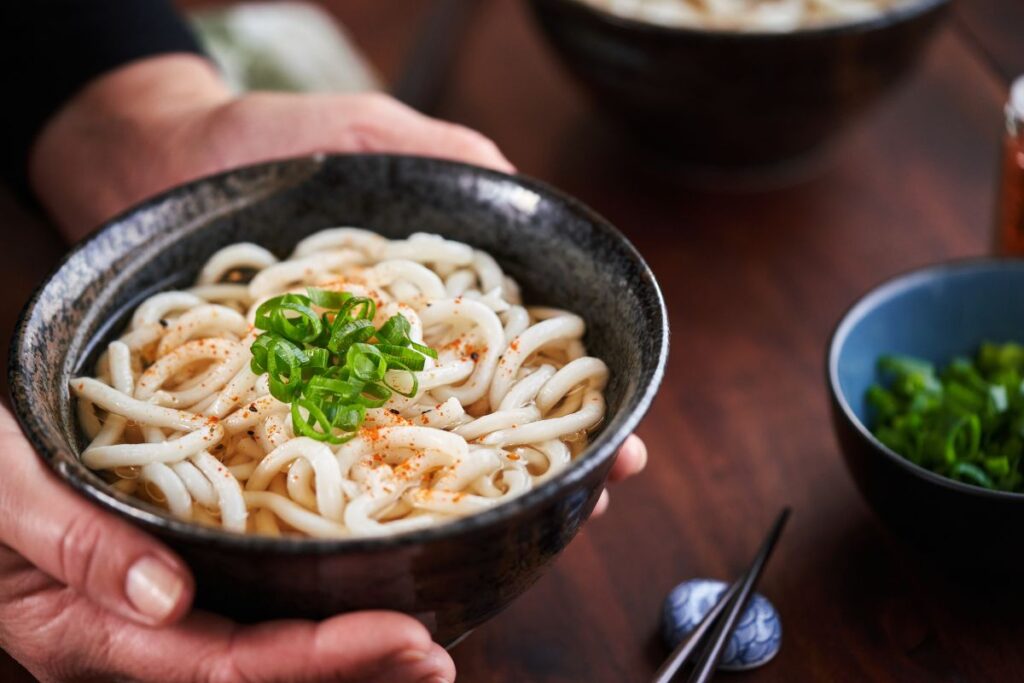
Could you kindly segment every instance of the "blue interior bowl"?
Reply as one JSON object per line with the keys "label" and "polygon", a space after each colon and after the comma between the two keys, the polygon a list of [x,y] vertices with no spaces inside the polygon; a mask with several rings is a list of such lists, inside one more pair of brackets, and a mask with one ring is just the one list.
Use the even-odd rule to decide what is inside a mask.
{"label": "blue interior bowl", "polygon": [[895,353],[919,357],[941,365],[958,355],[971,357],[982,342],[1024,341],[1024,261],[988,259],[953,262],[911,272],[883,283],[856,302],[837,325],[827,353],[827,375],[834,425],[845,462],[865,499],[893,529],[920,548],[941,555],[958,568],[997,570],[1018,566],[1024,554],[1021,544],[1013,542],[1024,523],[1024,494],[991,491],[948,479],[914,464],[888,448],[872,435],[865,393],[878,378],[875,366],[880,355]]}

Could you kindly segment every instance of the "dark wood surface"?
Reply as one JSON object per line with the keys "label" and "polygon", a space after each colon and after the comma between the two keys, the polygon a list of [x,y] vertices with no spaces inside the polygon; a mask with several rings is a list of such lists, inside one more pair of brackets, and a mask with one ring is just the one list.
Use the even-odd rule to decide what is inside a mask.
{"label": "dark wood surface", "polygon": [[1021,29],[1024,25],[1024,3],[1004,0],[963,0],[955,5],[955,15],[956,21],[966,37],[989,62],[994,70],[1006,81],[1024,75],[1024,48]]}
{"label": "dark wood surface", "polygon": [[[673,331],[670,365],[662,392],[640,431],[650,447],[650,465],[643,475],[614,489],[609,515],[589,525],[542,580],[504,613],[481,627],[453,652],[462,681],[644,681],[665,654],[656,639],[662,597],[680,580],[697,576],[731,578],[744,567],[775,512],[788,503],[795,513],[760,587],[782,613],[785,640],[779,658],[758,671],[728,677],[735,681],[870,680],[1010,681],[1023,676],[1021,600],[992,597],[951,579],[909,552],[883,529],[860,499],[844,469],[829,425],[822,365],[829,332],[847,305],[869,287],[892,274],[933,261],[984,253],[990,245],[1002,103],[1009,74],[1024,69],[1024,23],[1016,0],[987,0],[957,12],[906,85],[846,136],[827,164],[800,182],[759,193],[698,189],[661,172],[604,123],[545,46],[520,1],[486,0],[464,42],[438,114],[479,129],[497,141],[522,172],[544,179],[583,199],[621,228],[649,260],[666,294]],[[333,0],[329,3],[388,81],[395,77],[427,4],[396,0]],[[31,283],[46,271],[59,251],[57,240],[38,228],[0,255],[7,298],[0,308],[4,331]],[[25,224],[29,218],[0,200],[0,216],[9,225]]]}

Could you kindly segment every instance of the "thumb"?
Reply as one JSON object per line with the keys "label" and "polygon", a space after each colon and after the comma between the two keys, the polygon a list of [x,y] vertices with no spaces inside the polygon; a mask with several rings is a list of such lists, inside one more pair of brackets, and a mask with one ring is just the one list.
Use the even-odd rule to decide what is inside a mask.
{"label": "thumb", "polygon": [[193,579],[182,561],[152,537],[92,505],[58,481],[35,454],[6,408],[0,407],[0,469],[4,474],[0,481],[0,543],[6,544],[44,572],[79,592],[106,609],[142,624],[161,625],[175,621],[187,611],[193,595]]}

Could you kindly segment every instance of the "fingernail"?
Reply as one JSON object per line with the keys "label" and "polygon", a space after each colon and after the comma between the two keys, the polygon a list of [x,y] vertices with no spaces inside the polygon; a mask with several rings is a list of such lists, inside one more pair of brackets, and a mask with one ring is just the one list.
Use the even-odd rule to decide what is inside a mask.
{"label": "fingernail", "polygon": [[420,650],[406,650],[393,658],[392,663],[399,666],[416,663],[424,660],[427,656],[425,652]]}
{"label": "fingernail", "polygon": [[643,470],[646,466],[648,459],[648,453],[646,445],[643,440],[638,439],[637,447],[639,455],[640,463],[639,470]]}
{"label": "fingernail", "polygon": [[147,556],[137,561],[130,569],[127,575],[125,591],[128,598],[137,611],[155,621],[162,620],[174,610],[184,589],[184,583],[177,573],[165,563],[151,556]]}
{"label": "fingernail", "polygon": [[428,674],[420,679],[424,671],[436,671],[436,667],[429,662],[429,653],[424,651],[411,649],[402,652],[388,660],[387,666],[379,674],[375,681],[379,680],[383,683],[393,683],[397,681],[414,681],[421,683],[438,681],[449,682],[433,673]]}
{"label": "fingernail", "polygon": [[449,680],[439,675],[432,675],[428,677],[423,679],[418,683],[451,683]]}

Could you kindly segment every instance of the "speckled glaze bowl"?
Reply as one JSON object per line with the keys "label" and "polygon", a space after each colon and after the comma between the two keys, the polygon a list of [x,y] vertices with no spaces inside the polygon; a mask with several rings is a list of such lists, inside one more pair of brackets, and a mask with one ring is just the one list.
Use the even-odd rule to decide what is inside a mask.
{"label": "speckled glaze bowl", "polygon": [[767,168],[812,154],[902,78],[914,62],[937,25],[949,0],[910,0],[884,14],[861,21],[783,32],[740,32],[663,26],[622,17],[575,0],[529,0],[540,27],[559,57],[589,91],[600,106],[658,152],[694,167],[726,171],[749,167]]}
{"label": "speckled glaze bowl", "polygon": [[[669,345],[665,306],[651,271],[625,237],[589,208],[539,182],[447,161],[380,155],[303,158],[250,167],[191,183],[154,199],[117,218],[72,251],[29,300],[16,329],[10,360],[10,382],[15,413],[38,452],[64,481],[98,505],[132,521],[177,549],[196,573],[198,605],[243,620],[277,617],[321,617],[362,608],[388,608],[421,618],[440,643],[452,643],[528,588],[575,535],[596,501],[617,449],[646,412],[662,377]],[[417,231],[434,232],[489,251],[523,287],[526,300],[569,308],[587,319],[587,349],[609,364],[608,414],[585,453],[565,472],[513,502],[450,524],[394,537],[345,540],[283,539],[238,535],[179,521],[113,490],[78,461],[80,442],[67,381],[91,367],[97,348],[115,334],[135,305],[153,291],[191,283],[204,261],[217,249],[240,240],[254,241],[285,257],[299,239],[317,230],[336,225],[365,226],[394,239]]]}

